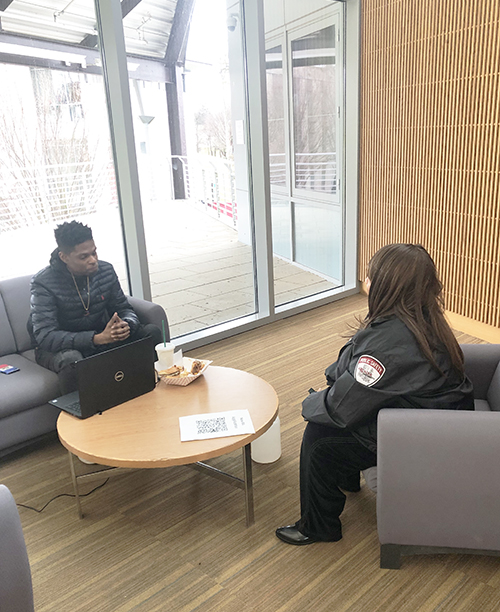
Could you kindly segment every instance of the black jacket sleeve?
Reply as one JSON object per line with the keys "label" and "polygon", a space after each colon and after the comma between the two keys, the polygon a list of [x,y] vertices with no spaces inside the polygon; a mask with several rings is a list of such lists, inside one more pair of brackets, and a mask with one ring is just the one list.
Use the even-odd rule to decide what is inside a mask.
{"label": "black jacket sleeve", "polygon": [[398,397],[398,394],[387,390],[368,387],[356,381],[350,371],[345,371],[336,381],[334,385],[315,393],[311,393],[302,403],[302,414],[306,420],[322,424],[334,426],[340,428],[349,428],[360,425],[365,422],[374,418],[382,407],[390,407]]}
{"label": "black jacket sleeve", "polygon": [[37,345],[40,349],[54,353],[64,350],[77,350],[83,353],[93,346],[93,341],[94,331],[65,331],[60,328],[57,314],[58,310],[57,305],[57,298],[51,291],[42,285],[37,283],[32,283],[31,294],[31,319],[33,335]]}
{"label": "black jacket sleeve", "polygon": [[434,368],[423,355],[414,336],[399,319],[392,318],[380,321],[361,331],[342,349],[338,361],[326,370],[329,387],[319,392],[311,393],[302,403],[302,414],[306,420],[342,428],[355,429],[375,420],[380,408],[420,408],[469,409],[472,403],[472,387],[468,379],[454,371],[448,354],[440,351],[436,356],[441,372]]}

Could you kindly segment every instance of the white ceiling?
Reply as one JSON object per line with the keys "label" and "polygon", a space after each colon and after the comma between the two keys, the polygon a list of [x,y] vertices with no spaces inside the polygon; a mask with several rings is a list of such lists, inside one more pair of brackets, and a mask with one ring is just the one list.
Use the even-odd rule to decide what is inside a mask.
{"label": "white ceiling", "polygon": [[[14,0],[0,15],[2,32],[13,34],[20,34],[65,43],[80,44],[87,35],[97,34],[94,4],[94,0]],[[123,19],[124,34],[127,53],[154,58],[164,58],[176,7],[177,0],[141,0]]]}

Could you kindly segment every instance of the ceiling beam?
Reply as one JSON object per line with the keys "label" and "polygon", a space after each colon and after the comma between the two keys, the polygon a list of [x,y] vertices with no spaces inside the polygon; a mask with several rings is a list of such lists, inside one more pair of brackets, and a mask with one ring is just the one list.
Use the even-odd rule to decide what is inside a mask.
{"label": "ceiling beam", "polygon": [[96,34],[87,34],[82,40],[79,44],[79,46],[92,49],[93,48],[97,47],[98,41],[98,35]]}
{"label": "ceiling beam", "polygon": [[194,7],[195,0],[178,0],[167,46],[165,57],[165,63],[171,66],[178,63],[185,49],[189,27]]}
{"label": "ceiling beam", "polygon": [[122,18],[125,18],[141,1],[142,0],[121,0]]}
{"label": "ceiling beam", "polygon": [[6,10],[10,5],[13,1],[14,0],[0,0],[0,12],[2,12]]}
{"label": "ceiling beam", "polygon": [[[142,0],[121,0],[121,5],[122,19],[126,17]],[[87,34],[84,38],[79,44],[84,47],[91,48],[95,48],[98,43],[98,36],[95,34]],[[0,4],[6,1],[8,2],[10,0],[0,0]]]}
{"label": "ceiling beam", "polygon": [[[10,34],[0,31],[0,42],[27,48],[24,55],[0,52],[0,62],[12,64],[43,67],[47,67],[56,70],[97,74],[102,74],[101,58],[100,53],[97,49],[83,48],[79,45],[64,43],[15,34]],[[129,55],[127,59],[137,65],[134,71],[129,74],[132,79],[156,82],[169,82],[169,76],[162,60]],[[66,62],[62,59],[45,59],[40,51],[45,49],[49,51],[46,57],[51,57],[53,51],[68,55]],[[78,56],[86,58],[81,63]],[[30,55],[32,49],[37,51]]]}

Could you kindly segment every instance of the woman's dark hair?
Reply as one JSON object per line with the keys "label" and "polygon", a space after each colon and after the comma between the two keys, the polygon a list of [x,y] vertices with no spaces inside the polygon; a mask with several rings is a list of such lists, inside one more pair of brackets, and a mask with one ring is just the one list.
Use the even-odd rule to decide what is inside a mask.
{"label": "woman's dark hair", "polygon": [[77,245],[93,239],[91,228],[77,221],[72,221],[58,225],[54,233],[58,248],[65,253],[71,253]]}
{"label": "woman's dark hair", "polygon": [[424,355],[437,370],[442,373],[436,362],[433,352],[444,348],[449,354],[454,368],[460,373],[464,373],[463,354],[444,316],[444,304],[442,296],[442,287],[434,262],[423,246],[412,244],[391,244],[380,249],[369,262],[367,275],[370,282],[368,299],[369,311],[363,322],[364,328],[376,319],[385,316],[394,315],[401,319],[415,336]]}

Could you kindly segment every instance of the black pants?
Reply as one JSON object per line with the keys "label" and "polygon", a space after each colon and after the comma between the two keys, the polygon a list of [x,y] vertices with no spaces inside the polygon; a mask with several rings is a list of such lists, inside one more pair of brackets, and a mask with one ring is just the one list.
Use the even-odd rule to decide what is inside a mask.
{"label": "black pants", "polygon": [[345,506],[346,497],[340,488],[352,491],[359,490],[360,482],[360,471],[376,465],[377,455],[361,444],[349,431],[312,423],[308,423],[303,436],[300,459],[300,486],[301,518],[296,524],[299,531],[305,535],[325,541],[339,540],[342,535],[340,516]]}
{"label": "black pants", "polygon": [[[154,346],[162,342],[162,332],[158,327],[152,324],[139,325],[135,331],[126,340],[103,345],[96,346],[92,349],[84,354],[76,350],[65,350],[55,353],[36,349],[35,354],[37,363],[40,365],[57,373],[59,378],[59,384],[62,394],[66,394],[77,390],[76,371],[71,364],[84,358],[140,339],[149,336],[153,338]],[[156,351],[152,357],[157,360]]]}

